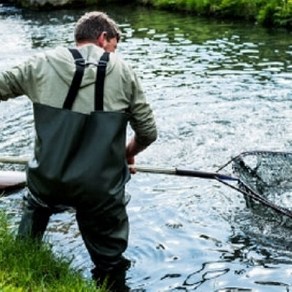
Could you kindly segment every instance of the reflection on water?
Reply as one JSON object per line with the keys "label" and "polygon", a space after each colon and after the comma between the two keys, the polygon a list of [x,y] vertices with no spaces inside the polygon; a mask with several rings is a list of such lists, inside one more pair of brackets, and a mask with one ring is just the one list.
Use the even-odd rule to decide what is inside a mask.
{"label": "reflection on water", "polygon": [[[122,25],[123,37],[118,52],[131,63],[141,77],[146,94],[154,109],[159,130],[159,140],[138,157],[138,163],[156,166],[172,166],[215,171],[232,157],[246,150],[261,149],[291,151],[292,141],[291,126],[291,85],[292,75],[290,33],[269,31],[249,24],[200,19],[193,16],[123,6],[102,7]],[[127,282],[132,289],[150,291],[288,291],[292,289],[291,247],[291,230],[275,223],[273,215],[262,216],[246,208],[242,195],[217,182],[192,178],[182,178],[140,173],[133,176],[127,188],[132,197],[128,209],[131,225],[130,241],[126,256],[132,260],[132,266],[127,274]],[[53,12],[31,12],[0,5],[0,32],[2,44],[0,48],[0,71],[23,60],[37,51],[60,45],[72,46],[74,21],[85,11],[64,10]],[[34,135],[31,105],[24,96],[6,103],[0,103],[0,155],[28,155],[32,152]],[[73,260],[72,265],[89,277],[91,265],[74,220],[74,213],[53,216],[46,238],[53,243],[56,254],[64,253]],[[1,200],[1,205],[11,217],[13,230],[19,220],[22,191]],[[19,166],[2,165],[4,169],[23,169]]]}

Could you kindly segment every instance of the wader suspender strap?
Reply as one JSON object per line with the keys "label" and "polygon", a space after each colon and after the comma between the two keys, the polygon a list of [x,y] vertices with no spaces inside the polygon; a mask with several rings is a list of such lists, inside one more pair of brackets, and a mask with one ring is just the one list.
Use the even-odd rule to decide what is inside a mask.
{"label": "wader suspender strap", "polygon": [[95,108],[96,112],[98,110],[103,111],[103,107],[104,87],[104,82],[106,70],[107,63],[109,60],[109,54],[108,52],[104,52],[99,61],[98,66],[96,79],[95,86]]}
{"label": "wader suspender strap", "polygon": [[[86,64],[84,59],[80,53],[77,49],[69,49],[75,59],[76,69],[72,82],[65,100],[63,106],[64,109],[71,109],[75,100],[82,81]],[[95,111],[99,110],[103,112],[103,102],[104,86],[104,82],[106,70],[107,63],[109,59],[109,53],[105,52],[101,57],[98,64],[97,73],[95,84]]]}
{"label": "wader suspender strap", "polygon": [[85,61],[80,53],[77,49],[69,49],[73,56],[75,60],[76,69],[75,74],[74,76],[66,98],[63,105],[63,109],[67,109],[71,110],[76,97],[80,87],[84,73],[85,67]]}

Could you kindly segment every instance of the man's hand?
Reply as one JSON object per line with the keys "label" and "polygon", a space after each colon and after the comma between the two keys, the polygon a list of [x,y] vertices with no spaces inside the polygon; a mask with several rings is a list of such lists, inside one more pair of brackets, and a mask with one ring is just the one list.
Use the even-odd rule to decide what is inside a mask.
{"label": "man's hand", "polygon": [[[135,156],[142,151],[148,147],[140,145],[136,142],[135,138],[132,138],[130,142],[128,144],[126,148],[126,158],[129,165],[134,165],[135,163]],[[136,173],[136,169],[133,167],[129,167],[130,173],[134,174]]]}
{"label": "man's hand", "polygon": [[136,173],[136,169],[134,167],[130,167],[130,166],[135,164],[135,160],[134,156],[132,157],[127,158],[127,161],[129,166],[129,170],[131,174],[135,174]]}

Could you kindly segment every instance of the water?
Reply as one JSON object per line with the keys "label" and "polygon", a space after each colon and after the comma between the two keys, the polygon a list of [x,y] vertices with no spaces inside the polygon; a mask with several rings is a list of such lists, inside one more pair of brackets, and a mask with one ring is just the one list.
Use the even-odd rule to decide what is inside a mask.
{"label": "water", "polygon": [[[214,171],[234,156],[244,151],[257,149],[291,151],[292,143],[291,102],[292,56],[291,33],[283,31],[269,31],[250,24],[201,19],[193,16],[128,7],[111,6],[102,8],[120,23],[124,36],[117,52],[130,62],[140,76],[149,101],[152,105],[156,116],[159,133],[158,141],[138,157],[137,163],[153,166],[175,167]],[[234,291],[292,291],[292,251],[291,230],[278,224],[274,217],[262,216],[247,208],[241,194],[215,181],[154,174],[137,173],[126,187],[132,198],[128,206],[131,228],[129,247],[125,255],[133,262],[127,274],[127,283],[135,291]],[[38,51],[60,45],[72,46],[74,21],[85,11],[30,12],[0,5],[0,70],[4,70]],[[33,122],[31,105],[25,96],[5,103],[0,103],[0,155],[29,155],[33,147]],[[69,213],[52,217],[46,239],[54,244],[54,251],[74,259],[72,265],[89,278],[91,265],[74,220],[74,214]],[[15,230],[20,216],[22,191],[1,200],[1,205],[11,217],[11,229]],[[2,165],[2,169],[22,169],[21,166]]]}

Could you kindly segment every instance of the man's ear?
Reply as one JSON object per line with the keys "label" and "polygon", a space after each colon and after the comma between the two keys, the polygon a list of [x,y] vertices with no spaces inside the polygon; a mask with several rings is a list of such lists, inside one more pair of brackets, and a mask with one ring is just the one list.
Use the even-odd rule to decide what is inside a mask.
{"label": "man's ear", "polygon": [[107,35],[107,34],[106,32],[102,32],[98,38],[97,41],[97,45],[102,48],[104,47]]}

